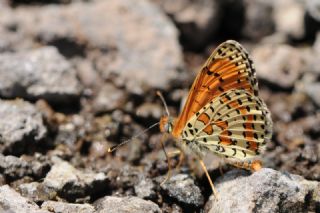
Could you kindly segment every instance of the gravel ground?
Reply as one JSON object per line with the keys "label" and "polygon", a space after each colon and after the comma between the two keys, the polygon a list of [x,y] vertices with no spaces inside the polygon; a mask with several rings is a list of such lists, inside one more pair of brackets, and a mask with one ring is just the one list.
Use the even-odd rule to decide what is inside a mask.
{"label": "gravel ground", "polygon": [[[0,0],[0,118],[0,212],[49,212],[87,213],[102,212],[227,212],[320,212],[320,13],[318,0],[301,1],[297,0],[266,1],[260,0],[177,0],[108,0]],[[274,124],[274,135],[262,156],[264,168],[254,173],[234,168],[215,155],[208,155],[204,160],[219,192],[219,199],[215,199],[205,176],[199,165],[192,155],[188,155],[179,169],[174,170],[172,177],[167,183],[161,184],[167,173],[167,162],[160,143],[162,135],[156,127],[141,135],[112,153],[107,152],[108,148],[141,132],[160,119],[164,112],[163,106],[156,94],[157,89],[162,92],[173,115],[178,115],[181,104],[199,68],[217,45],[228,39],[238,40],[251,54],[256,67],[260,93],[271,111]],[[166,144],[166,150],[175,150],[174,140],[169,139]],[[172,158],[172,166],[178,165],[178,158]]]}

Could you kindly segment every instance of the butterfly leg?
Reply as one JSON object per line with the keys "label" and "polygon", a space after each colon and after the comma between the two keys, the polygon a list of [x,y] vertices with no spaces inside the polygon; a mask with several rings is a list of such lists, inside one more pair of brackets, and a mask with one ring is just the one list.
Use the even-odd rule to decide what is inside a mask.
{"label": "butterfly leg", "polygon": [[165,154],[167,160],[168,168],[167,177],[159,184],[162,185],[168,181],[170,179],[171,175],[171,169],[172,171],[171,166],[170,157],[168,153],[166,152],[164,142],[167,138],[167,134],[163,134],[163,135],[160,141],[161,143],[162,148]]}
{"label": "butterfly leg", "polygon": [[253,161],[246,162],[244,161],[245,162],[238,161],[240,162],[227,162],[230,164],[236,167],[252,171],[257,171],[261,169],[262,167],[262,162],[259,160],[255,160]]}
{"label": "butterfly leg", "polygon": [[170,158],[175,157],[177,155],[179,155],[179,162],[177,166],[178,167],[179,165],[179,168],[183,160],[184,156],[183,152],[180,150],[176,150],[168,153],[165,152],[168,163],[168,171],[167,176],[164,181],[161,181],[163,182],[159,185],[162,185],[169,180],[171,176],[171,172],[172,170],[170,162]]}
{"label": "butterfly leg", "polygon": [[210,176],[204,163],[203,160],[199,159],[200,164],[204,171],[211,186],[213,192],[216,199],[218,198],[218,193],[215,188]]}
{"label": "butterfly leg", "polygon": [[185,155],[183,151],[182,150],[178,150],[180,151],[179,157],[179,161],[176,167],[176,169],[180,170],[180,168],[185,158]]}
{"label": "butterfly leg", "polygon": [[171,158],[176,156],[179,155],[179,161],[176,167],[176,169],[177,169],[179,170],[183,162],[183,161],[185,158],[184,152],[180,149],[173,151],[168,153],[168,156]]}

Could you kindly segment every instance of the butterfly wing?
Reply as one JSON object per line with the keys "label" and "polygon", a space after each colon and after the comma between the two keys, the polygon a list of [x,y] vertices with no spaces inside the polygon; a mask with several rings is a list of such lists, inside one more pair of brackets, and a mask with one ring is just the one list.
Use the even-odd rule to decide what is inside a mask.
{"label": "butterfly wing", "polygon": [[175,137],[179,137],[188,120],[205,105],[215,97],[231,89],[241,89],[251,93],[251,94],[258,95],[258,87],[255,75],[255,69],[251,60],[247,52],[237,41],[230,40],[223,43],[216,48],[202,68],[196,78],[190,90],[187,100],[183,109],[174,126],[172,133]]}
{"label": "butterfly wing", "polygon": [[195,152],[202,156],[205,151],[210,151],[222,156],[244,160],[252,158],[259,154],[265,146],[266,142],[271,139],[272,131],[272,122],[269,111],[263,101],[258,97],[245,90],[233,89],[221,94],[208,103],[189,119],[184,129],[183,128],[182,138]]}

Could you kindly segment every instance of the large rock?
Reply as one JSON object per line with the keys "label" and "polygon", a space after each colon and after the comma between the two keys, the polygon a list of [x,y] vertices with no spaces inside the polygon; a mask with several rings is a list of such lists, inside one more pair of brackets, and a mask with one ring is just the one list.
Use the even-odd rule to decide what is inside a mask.
{"label": "large rock", "polygon": [[306,33],[309,38],[313,39],[319,31],[320,25],[320,1],[318,0],[307,0],[306,3],[307,12],[305,16],[305,23]]}
{"label": "large rock", "polygon": [[173,198],[182,203],[189,205],[198,206],[202,206],[204,202],[204,198],[199,188],[189,176],[185,174],[180,174],[170,178],[167,182],[161,185],[161,188],[166,191],[169,197]]}
{"label": "large rock", "polygon": [[60,202],[50,201],[45,201],[41,206],[42,209],[52,211],[56,213],[94,213],[95,211],[94,207],[92,205],[88,204],[77,204]]}
{"label": "large rock", "polygon": [[219,1],[211,0],[191,1],[193,0],[180,0],[176,1],[173,5],[171,0],[151,0],[155,3],[171,17],[176,24],[180,31],[182,40],[184,46],[190,49],[200,49],[204,47],[211,41],[213,36],[217,31],[219,29],[221,16],[222,11],[220,7]]}
{"label": "large rock", "polygon": [[265,212],[271,213],[282,212],[294,212],[298,213],[307,212],[314,212],[319,209],[320,195],[320,186],[319,182],[306,180],[300,176],[283,173],[270,169],[266,168],[252,174],[246,171],[240,170],[234,170],[225,174],[222,178],[218,179],[215,183],[219,196],[216,200],[212,195],[206,206],[206,212],[214,213],[217,212],[245,212],[249,213],[258,212],[264,213]]}
{"label": "large rock", "polygon": [[306,66],[305,61],[299,49],[291,47],[287,45],[275,45],[265,44],[255,48],[252,52],[252,58],[255,63],[258,77],[267,81],[280,88],[288,89],[293,87],[295,83],[299,78],[305,67]]}
{"label": "large rock", "polygon": [[305,35],[305,19],[304,21],[305,15],[305,1],[289,0],[284,0],[280,1],[273,1],[274,6],[274,12],[273,14],[275,22],[276,27],[276,31],[281,34],[288,36],[294,39],[302,39]]}
{"label": "large rock", "polygon": [[51,199],[55,199],[57,195],[57,193],[54,189],[45,187],[42,183],[34,182],[30,182],[32,183],[24,183],[19,185],[18,188],[19,191],[23,197],[26,197],[31,200],[38,203],[39,202],[41,202],[46,201]]}
{"label": "large rock", "polygon": [[5,13],[0,15],[0,25],[9,26],[15,23],[18,28],[18,32],[24,35],[29,39],[36,38],[43,43],[57,46],[62,54],[68,57],[79,56],[86,56],[94,63],[94,67],[99,71],[104,78],[113,80],[117,85],[126,87],[130,92],[137,93],[142,93],[153,87],[164,89],[170,87],[170,82],[178,77],[178,70],[183,63],[181,50],[177,39],[178,35],[177,31],[174,26],[166,16],[155,6],[145,0],[134,2],[127,0],[114,0],[110,1],[79,2],[66,6],[55,6],[51,5],[39,8],[23,8],[12,11],[4,11]]}
{"label": "large rock", "polygon": [[309,15],[319,23],[320,23],[320,1],[318,0],[307,0],[306,3],[306,7]]}
{"label": "large rock", "polygon": [[29,176],[37,178],[42,178],[47,171],[49,170],[50,166],[48,161],[44,159],[38,158],[32,158],[29,160],[27,160],[22,157],[19,158],[11,155],[3,156],[5,155],[0,154],[0,174],[2,174],[5,178],[6,179],[10,181],[22,178],[26,176]]}
{"label": "large rock", "polygon": [[135,192],[139,198],[146,199],[151,199],[156,197],[156,190],[155,192],[156,186],[155,184],[151,179],[147,178],[143,178],[139,183],[134,186],[134,188]]}
{"label": "large rock", "polygon": [[305,53],[305,57],[307,57],[308,65],[308,70],[315,74],[316,76],[316,78],[320,76],[320,68],[318,65],[320,58],[320,32],[319,32],[316,37],[316,39],[311,50],[310,51]]}
{"label": "large rock", "polygon": [[29,212],[36,213],[50,213],[49,211],[45,210],[40,210],[38,206],[37,205],[26,198],[23,197],[18,193],[7,185],[5,185],[0,187],[0,212],[9,213],[19,212],[20,213],[31,213]]}
{"label": "large rock", "polygon": [[83,171],[78,170],[71,165],[67,162],[59,159],[54,159],[55,164],[54,164],[49,172],[45,178],[43,182],[44,187],[55,190],[59,196],[64,198],[69,201],[74,201],[80,198],[84,198],[84,197],[92,195],[101,193],[107,190],[108,183],[107,178],[103,173],[81,172]]}
{"label": "large rock", "polygon": [[158,206],[158,205],[150,201],[147,201],[137,197],[120,197],[106,196],[96,201],[94,204],[97,213],[123,213],[127,212],[134,213],[158,213],[162,212]]}
{"label": "large rock", "polygon": [[24,160],[20,158],[13,156],[3,156],[1,153],[0,156],[0,173],[7,179],[12,180],[24,177],[32,174],[32,171],[29,164]]}
{"label": "large rock", "polygon": [[273,13],[273,9],[271,1],[257,0],[245,0],[246,6],[245,18],[246,20],[244,27],[244,32],[243,33],[246,37],[257,40],[262,38],[265,36],[272,34],[275,30],[275,25],[274,20],[272,15]]}
{"label": "large rock", "polygon": [[0,96],[8,98],[21,97],[32,99],[36,99],[43,98],[50,102],[70,102],[71,99],[79,98],[81,91],[79,81],[77,80],[76,73],[69,62],[62,56],[58,52],[55,47],[46,47],[35,50],[21,53],[8,53],[0,55]]}
{"label": "large rock", "polygon": [[320,88],[320,82],[314,82],[316,83],[312,83],[308,85],[305,85],[305,91],[308,96],[313,100],[316,105],[320,107],[320,94],[319,96]]}
{"label": "large rock", "polygon": [[[18,155],[23,153],[27,147],[31,148],[30,147],[35,145],[35,143],[41,140],[46,136],[47,130],[44,124],[42,116],[33,105],[27,102],[17,99],[19,100],[10,101],[0,100],[0,152],[8,154],[13,154]],[[3,78],[3,74],[0,72],[0,78]],[[12,75],[12,79],[15,77],[12,73],[7,75]],[[0,70],[3,68],[0,65]],[[10,73],[11,70],[7,72]]]}
{"label": "large rock", "polygon": [[307,66],[306,71],[303,76],[301,80],[295,85],[295,90],[306,94],[310,97],[317,106],[320,106],[320,94],[319,96],[320,88],[320,84],[319,80],[320,76],[320,69],[319,65],[320,55],[320,33],[318,33],[315,41],[312,48],[309,48],[304,51],[303,54],[307,63]]}
{"label": "large rock", "polygon": [[126,94],[123,89],[119,89],[112,84],[110,83],[105,83],[99,91],[96,98],[94,100],[93,106],[94,110],[98,113],[105,112],[109,112],[116,109],[120,109],[124,107],[126,100]]}

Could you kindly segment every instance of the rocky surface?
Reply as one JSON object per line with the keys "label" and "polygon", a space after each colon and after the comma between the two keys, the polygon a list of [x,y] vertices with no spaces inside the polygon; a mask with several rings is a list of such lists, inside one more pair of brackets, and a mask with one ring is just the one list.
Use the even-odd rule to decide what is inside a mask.
{"label": "rocky surface", "polygon": [[[273,1],[253,0],[180,0],[176,1],[164,0],[141,1],[119,0],[35,0],[29,1],[9,0],[0,2],[0,212],[122,212],[220,212],[222,206],[233,212],[283,212],[301,211],[319,212],[319,193],[317,189],[320,179],[320,115],[319,111],[320,57],[320,26],[317,0],[304,1],[290,0]],[[240,42],[252,56],[256,68],[260,95],[270,109],[274,125],[273,136],[261,158],[265,169],[253,174],[235,169],[218,156],[208,155],[203,159],[220,195],[219,200],[213,200],[208,182],[196,159],[188,153],[179,168],[172,171],[172,178],[160,186],[168,171],[168,164],[160,142],[163,136],[155,126],[149,129],[165,112],[163,104],[155,92],[160,89],[172,116],[177,116],[198,70],[215,47],[227,39],[234,39]],[[165,149],[168,153],[176,150],[175,140],[168,138]],[[129,139],[127,143],[112,153],[108,153],[108,148]],[[172,168],[178,166],[179,156],[173,156],[170,161]]]}
{"label": "rocky surface", "polygon": [[8,154],[15,154],[17,155],[22,153],[28,148],[34,147],[35,143],[39,142],[45,138],[47,130],[42,117],[42,114],[38,112],[35,106],[27,102],[20,99],[7,101],[8,100],[0,100],[0,115],[2,119],[0,121],[0,152]]}
{"label": "rocky surface", "polygon": [[[164,11],[170,16],[177,25],[181,33],[181,39],[187,44],[189,49],[196,49],[203,48],[205,45],[217,31],[220,26],[221,12],[221,5],[219,1],[204,0],[200,1],[184,0],[178,0],[173,6],[171,0],[151,0],[154,2]],[[201,11],[201,13],[198,12]]]}
{"label": "rocky surface", "polygon": [[203,205],[204,201],[204,199],[198,186],[195,185],[194,180],[189,177],[188,175],[184,174],[180,174],[175,176],[174,176],[167,182],[162,185],[161,186],[162,189],[166,191],[171,198],[175,199],[179,202],[189,205],[199,206]]}
{"label": "rocky surface", "polygon": [[276,1],[274,7],[274,18],[276,27],[276,31],[280,34],[283,34],[289,37],[296,39],[302,39],[305,35],[304,17],[305,15],[305,6],[304,2],[300,1],[290,0],[286,0],[282,1]]}
{"label": "rocky surface", "polygon": [[142,213],[160,213],[161,211],[159,207],[154,203],[150,201],[147,201],[137,197],[125,197],[121,198],[117,197],[107,196],[98,200],[93,204],[96,208],[96,212],[100,213],[105,212],[116,213],[121,212]]}
{"label": "rocky surface", "polygon": [[51,212],[46,210],[42,210],[34,203],[29,201],[27,198],[23,197],[13,189],[11,188],[7,185],[4,185],[0,187],[0,211],[3,212],[18,212],[25,213],[29,212],[38,213],[48,213]]}
{"label": "rocky surface", "polygon": [[50,102],[68,103],[73,99],[79,99],[81,91],[81,87],[76,77],[76,73],[69,62],[65,60],[63,56],[59,54],[56,48],[50,47],[38,48],[40,49],[18,53],[8,53],[0,55],[0,80],[3,84],[0,84],[0,96],[7,98],[21,97],[27,99],[38,99],[43,98]]}
{"label": "rocky surface", "polygon": [[0,155],[0,168],[1,174],[5,177],[9,179],[14,179],[21,178],[28,175],[32,174],[32,172],[30,168],[30,165],[24,160],[11,155],[7,156]]}
{"label": "rocky surface", "polygon": [[272,3],[268,1],[258,0],[249,0],[245,1],[246,5],[245,20],[244,30],[243,34],[247,37],[248,37],[254,40],[257,40],[274,33],[275,29],[275,23],[273,15],[274,9]]}
{"label": "rocky surface", "polygon": [[107,178],[104,173],[88,173],[90,172],[85,173],[78,170],[68,163],[59,159],[55,159],[54,164],[51,169],[47,174],[42,183],[44,187],[52,190],[57,192],[58,196],[66,199],[70,201],[74,201],[81,198],[84,198],[91,195],[98,194],[107,190],[107,184],[108,186]]}
{"label": "rocky surface", "polygon": [[[60,50],[66,57],[83,56],[88,49],[88,56],[96,68],[101,74],[103,78],[114,80],[117,84],[126,87],[130,92],[142,94],[142,92],[154,87],[164,89],[169,87],[171,81],[177,79],[178,71],[182,66],[182,56],[180,48],[177,41],[177,31],[165,15],[153,5],[144,0],[137,3],[133,3],[127,0],[115,1],[108,2],[100,1],[93,3],[77,3],[67,6],[54,6],[39,8],[33,8],[29,10],[23,9],[16,11],[8,11],[0,17],[0,23],[6,26],[18,23],[19,32],[25,35],[31,35],[38,38],[41,43],[57,45]],[[59,28],[46,26],[52,26],[59,26]],[[86,13],[82,12],[86,9]]]}
{"label": "rocky surface", "polygon": [[290,209],[295,212],[315,212],[319,210],[320,198],[320,187],[319,182],[313,181],[306,181],[303,177],[287,173],[283,173],[270,169],[266,168],[252,174],[239,170],[235,170],[227,173],[215,183],[219,196],[216,200],[212,195],[206,206],[206,212],[214,213],[215,212],[280,212],[286,209],[290,212]]}
{"label": "rocky surface", "polygon": [[5,156],[1,154],[0,155],[0,171],[2,176],[9,181],[10,181],[25,177],[31,177],[36,179],[40,179],[44,177],[49,170],[50,168],[50,164],[49,160],[42,156],[38,153],[37,153],[32,157],[28,157],[22,156],[18,158],[18,157],[10,155]]}
{"label": "rocky surface", "polygon": [[257,71],[260,78],[265,80],[279,87],[286,88],[284,89],[292,88],[299,78],[301,74],[304,70],[305,63],[303,58],[298,49],[293,48],[287,45],[269,45],[265,44],[267,45],[262,45],[256,48],[252,53],[253,60],[255,61]]}
{"label": "rocky surface", "polygon": [[115,109],[122,109],[125,104],[126,98],[126,94],[123,90],[116,88],[113,84],[109,83],[102,86],[102,87],[97,95],[95,99],[95,104],[94,102],[95,109],[94,109],[97,113],[101,113],[111,111]]}
{"label": "rocky surface", "polygon": [[46,201],[48,202],[44,202],[41,206],[41,209],[51,211],[49,212],[62,213],[94,213],[95,211],[94,207],[92,205],[86,204],[72,204],[60,202],[50,201]]}
{"label": "rocky surface", "polygon": [[144,199],[152,199],[156,197],[156,186],[154,182],[150,179],[145,179],[144,177],[138,184],[134,186],[135,192],[138,197]]}
{"label": "rocky surface", "polygon": [[46,186],[41,183],[37,182],[33,182],[29,183],[24,183],[19,185],[18,188],[18,189],[22,196],[27,197],[28,199],[38,203],[39,202],[41,202],[54,199],[57,197],[57,191],[54,190],[56,189],[46,187]]}

